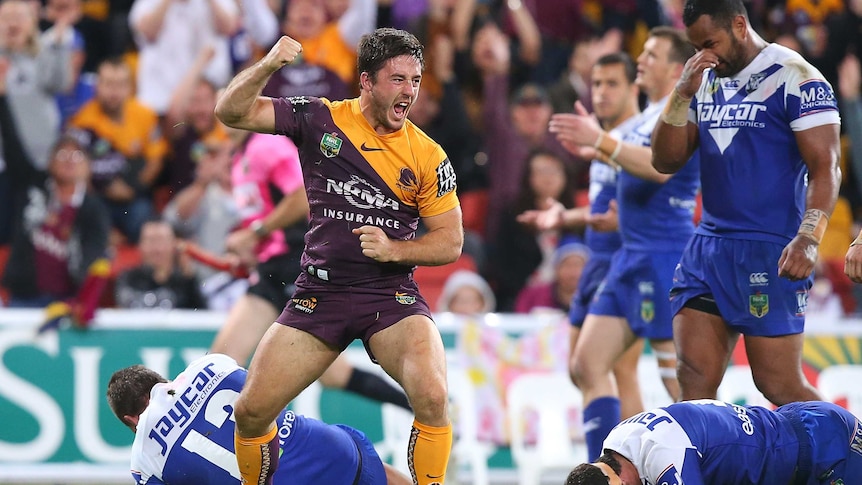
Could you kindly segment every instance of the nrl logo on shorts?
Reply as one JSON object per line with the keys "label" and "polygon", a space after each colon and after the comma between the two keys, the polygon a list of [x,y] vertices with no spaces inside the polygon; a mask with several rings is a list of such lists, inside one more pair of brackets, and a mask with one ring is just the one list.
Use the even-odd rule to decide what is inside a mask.
{"label": "nrl logo on shorts", "polygon": [[768,295],[758,293],[749,296],[749,310],[752,315],[758,318],[761,318],[767,314],[769,310],[769,300]]}
{"label": "nrl logo on shorts", "polygon": [[320,151],[328,158],[332,158],[339,154],[343,141],[338,137],[337,133],[330,133],[324,134],[320,142]]}
{"label": "nrl logo on shorts", "polygon": [[404,305],[413,305],[416,301],[416,297],[405,293],[395,292],[395,298],[398,303]]}
{"label": "nrl logo on shorts", "polygon": [[654,301],[646,299],[642,300],[640,310],[640,316],[644,322],[649,323],[654,319],[655,315],[655,310]]}

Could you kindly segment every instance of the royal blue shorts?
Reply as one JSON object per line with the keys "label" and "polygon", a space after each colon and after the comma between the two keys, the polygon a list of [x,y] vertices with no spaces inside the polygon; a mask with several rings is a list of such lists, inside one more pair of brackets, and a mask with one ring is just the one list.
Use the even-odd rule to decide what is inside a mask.
{"label": "royal blue shorts", "polygon": [[607,277],[598,290],[596,296],[589,309],[589,314],[622,317],[626,319],[634,334],[644,338],[664,340],[672,338],[672,316],[668,296],[671,285],[673,272],[680,258],[680,251],[657,252],[635,251],[623,247],[614,254]]}
{"label": "royal blue shorts", "polygon": [[862,478],[862,427],[856,417],[845,409],[832,403],[812,401],[787,404],[777,410],[782,414],[796,414],[810,440],[810,449],[811,457],[809,478],[806,484],[831,485],[848,485],[859,483]]}
{"label": "royal blue shorts", "polygon": [[712,295],[722,317],[732,329],[745,335],[760,336],[776,336],[802,333],[804,329],[804,321],[808,295],[813,279],[794,281],[778,277],[778,262],[785,246],[770,242],[734,239],[695,235],[689,243],[675,272],[671,297],[671,308],[674,315],[682,309],[688,300],[701,295]]}
{"label": "royal blue shorts", "polygon": [[346,425],[336,424],[336,426],[347,432],[353,439],[356,442],[361,458],[362,467],[357,485],[387,485],[387,479],[384,467],[382,461],[372,443],[363,432],[359,430]]}
{"label": "royal blue shorts", "polygon": [[569,316],[570,323],[574,326],[581,327],[599,287],[604,280],[608,273],[613,253],[608,254],[592,253],[585,266],[582,273],[577,290],[573,297],[570,307]]}

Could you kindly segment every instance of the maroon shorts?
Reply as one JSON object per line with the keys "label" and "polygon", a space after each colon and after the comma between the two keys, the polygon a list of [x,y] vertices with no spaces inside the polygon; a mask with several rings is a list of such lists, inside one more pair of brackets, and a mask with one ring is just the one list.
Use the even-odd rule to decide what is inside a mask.
{"label": "maroon shorts", "polygon": [[373,359],[368,343],[373,334],[392,325],[409,316],[424,315],[431,318],[431,311],[426,301],[420,294],[417,285],[411,276],[407,275],[392,278],[361,287],[336,285],[318,280],[303,272],[296,281],[297,289],[276,321],[281,324],[308,332],[340,350],[344,350],[354,339],[362,339],[369,356]]}

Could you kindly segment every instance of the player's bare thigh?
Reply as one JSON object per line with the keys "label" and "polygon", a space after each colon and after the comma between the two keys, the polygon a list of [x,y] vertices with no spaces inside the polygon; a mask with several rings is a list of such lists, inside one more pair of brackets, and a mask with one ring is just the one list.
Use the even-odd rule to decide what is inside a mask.
{"label": "player's bare thigh", "polygon": [[407,394],[418,421],[429,426],[444,426],[448,423],[447,402],[446,360],[444,347],[439,331],[431,319],[423,315],[411,315],[374,334],[369,341],[369,348],[380,365],[388,374],[401,384]]}
{"label": "player's bare thigh", "polygon": [[821,396],[805,377],[801,366],[804,338],[804,333],[772,337],[744,336],[745,347],[755,384],[765,397],[775,404],[780,405],[795,401],[822,400]]}
{"label": "player's bare thigh", "polygon": [[264,434],[280,411],[303,390],[318,378],[340,353],[336,350],[310,334],[292,327],[277,324],[271,326],[264,335],[251,362],[246,383],[236,404],[237,428],[241,436],[252,437]]}
{"label": "player's bare thigh", "polygon": [[674,342],[678,359],[677,366],[681,400],[704,399],[715,399],[718,387],[722,379],[733,349],[738,338],[738,334],[730,330],[720,316],[686,307],[684,307],[674,316],[673,327]]}

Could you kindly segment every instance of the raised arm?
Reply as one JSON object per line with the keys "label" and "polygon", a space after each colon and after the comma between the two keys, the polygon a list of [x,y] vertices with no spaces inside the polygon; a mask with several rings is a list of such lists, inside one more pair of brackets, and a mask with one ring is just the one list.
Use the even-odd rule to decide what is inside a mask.
{"label": "raised arm", "polygon": [[226,125],[235,128],[264,133],[275,133],[275,114],[271,99],[260,95],[263,88],[271,76],[282,67],[293,62],[302,50],[301,43],[287,36],[282,36],[264,58],[238,74],[230,83],[218,99],[215,111],[217,118]]}
{"label": "raised arm", "polygon": [[696,148],[698,140],[697,126],[688,121],[689,106],[701,83],[704,69],[715,67],[718,61],[714,54],[708,50],[701,50],[689,59],[685,65],[680,79],[671,94],[664,111],[656,125],[652,135],[652,164],[658,172],[668,174],[674,173],[681,169],[687,162]]}

